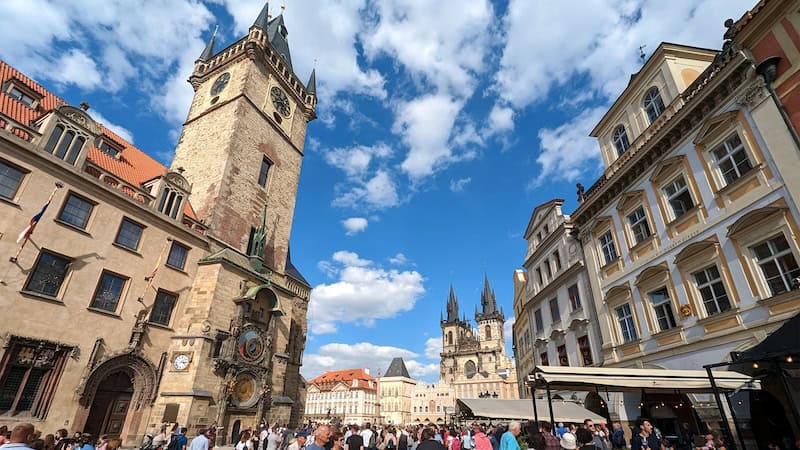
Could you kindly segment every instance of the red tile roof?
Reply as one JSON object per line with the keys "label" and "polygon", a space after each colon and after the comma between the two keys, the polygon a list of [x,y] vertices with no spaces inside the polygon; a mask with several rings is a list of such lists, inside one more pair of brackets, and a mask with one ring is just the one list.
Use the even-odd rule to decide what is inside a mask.
{"label": "red tile roof", "polygon": [[[127,183],[140,188],[143,182],[151,180],[164,174],[167,168],[135,146],[101,124],[101,133],[122,146],[122,151],[118,160],[94,146],[89,148],[87,159],[98,166]],[[28,127],[33,121],[61,104],[68,104],[64,100],[55,95],[33,80],[11,66],[4,61],[0,59],[0,84],[12,79],[17,79],[30,89],[42,96],[36,111],[4,93],[0,93],[0,113]],[[183,214],[196,221],[196,215],[187,201]]]}
{"label": "red tile roof", "polygon": [[[308,384],[315,385],[322,390],[328,390],[338,383],[345,383],[348,387],[353,388],[353,380],[357,380],[357,389],[376,390],[376,382],[375,378],[366,373],[364,369],[346,369],[337,371],[329,371],[309,381]],[[370,386],[370,381],[373,384]]]}

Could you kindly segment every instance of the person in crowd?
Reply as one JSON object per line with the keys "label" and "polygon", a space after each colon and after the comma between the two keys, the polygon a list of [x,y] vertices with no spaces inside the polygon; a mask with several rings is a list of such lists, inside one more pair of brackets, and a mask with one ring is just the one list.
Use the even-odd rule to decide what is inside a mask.
{"label": "person in crowd", "polygon": [[374,450],[377,444],[377,437],[375,433],[372,429],[371,423],[365,423],[364,428],[361,432],[361,437],[363,438],[364,444],[363,444],[365,449]]}
{"label": "person in crowd", "polygon": [[445,440],[442,433],[438,427],[434,425],[433,427],[434,435],[434,439],[438,442],[444,446],[445,442]]}
{"label": "person in crowd", "polygon": [[288,447],[289,450],[304,450],[306,445],[307,438],[309,436],[307,432],[303,431],[296,434],[294,441]]}
{"label": "person in crowd", "polygon": [[544,436],[541,432],[535,425],[535,423],[529,422],[525,427],[525,442],[527,446],[528,450],[546,450],[546,442]]}
{"label": "person in crowd", "polygon": [[152,442],[152,449],[158,450],[165,446],[168,439],[167,432],[167,425],[165,424],[160,427],[160,428],[157,434],[153,437]]}
{"label": "person in crowd", "polygon": [[556,436],[560,438],[567,430],[568,429],[564,426],[563,422],[559,422],[557,425],[556,430]]}
{"label": "person in crowd", "polygon": [[81,450],[94,450],[95,448],[93,444],[93,438],[91,434],[87,433],[82,433],[79,441]]}
{"label": "person in crowd", "polygon": [[518,443],[516,437],[520,434],[521,430],[521,423],[514,421],[509,423],[508,429],[509,430],[502,434],[500,445],[500,450],[520,450],[520,447]]}
{"label": "person in crowd", "polygon": [[100,438],[96,447],[96,450],[106,450],[107,445],[109,438],[107,435],[101,435]]}
{"label": "person in crowd", "polygon": [[[186,435],[187,431],[187,427],[178,427],[179,433],[174,438],[176,441],[176,445],[175,450],[186,450],[188,442],[188,439]],[[173,449],[168,449],[171,450]]]}
{"label": "person in crowd", "polygon": [[363,438],[359,432],[359,428],[356,424],[351,427],[351,433],[350,437],[346,440],[345,445],[345,450],[364,450],[364,442]]}
{"label": "person in crowd", "polygon": [[331,437],[331,428],[327,425],[319,425],[313,433],[314,439],[312,443],[306,446],[306,450],[324,450],[329,441]]}
{"label": "person in crowd", "polygon": [[461,444],[458,434],[452,427],[448,432],[446,437],[447,447],[448,450],[460,450]]}
{"label": "person in crowd", "polygon": [[577,449],[580,450],[597,450],[596,444],[594,444],[595,436],[590,429],[584,427],[579,429],[576,431]]}
{"label": "person in crowd", "polygon": [[0,450],[23,450],[30,449],[29,444],[32,442],[34,434],[34,426],[29,423],[24,423],[17,425],[12,429],[10,437],[4,444],[0,445]]}
{"label": "person in crowd", "polygon": [[428,427],[423,428],[421,433],[420,442],[417,447],[417,450],[446,450],[442,443],[434,439],[435,434],[434,429]]}
{"label": "person in crowd", "polygon": [[562,450],[575,450],[577,447],[577,442],[576,431],[574,427],[570,427],[565,431],[560,440],[560,446]]}
{"label": "person in crowd", "polygon": [[332,434],[331,441],[333,444],[331,450],[343,450],[344,446],[344,437],[342,432],[338,431],[334,431]]}
{"label": "person in crowd", "polygon": [[631,441],[631,450],[661,450],[661,443],[659,439],[653,431],[653,427],[649,419],[643,418],[639,418],[636,423],[639,433],[632,436]]}
{"label": "person in crowd", "polygon": [[396,431],[393,427],[390,426],[385,429],[381,437],[381,441],[384,449],[387,450],[397,450],[398,444],[397,440]]}
{"label": "person in crowd", "polygon": [[400,427],[397,432],[397,450],[409,450],[409,442],[410,434],[407,427],[406,428]]}
{"label": "person in crowd", "polygon": [[122,442],[119,438],[116,438],[108,440],[106,447],[107,450],[118,450],[121,446]]}
{"label": "person in crowd", "polygon": [[625,437],[624,431],[620,422],[617,421],[612,423],[611,444],[613,449],[616,450],[624,449],[627,447],[627,443]]}
{"label": "person in crowd", "polygon": [[[593,442],[597,450],[609,450],[605,440],[601,434],[599,430],[595,425],[591,419],[584,419],[584,428],[588,430],[592,434],[593,438]],[[578,440],[579,445],[581,440]]]}
{"label": "person in crowd", "polygon": [[[55,445],[54,450],[64,450],[68,442],[68,431],[62,428],[56,431],[55,436]],[[1,428],[0,432],[2,432]]]}
{"label": "person in crowd", "polygon": [[44,450],[54,450],[55,448],[55,436],[52,434],[46,434],[44,438]]}
{"label": "person in crowd", "polygon": [[204,429],[199,431],[197,437],[193,438],[189,447],[189,450],[209,450],[210,442],[208,438],[208,429]]}
{"label": "person in crowd", "polygon": [[484,431],[484,429],[481,425],[476,422],[472,424],[474,445],[474,450],[493,450],[492,444],[489,438]]}
{"label": "person in crowd", "polygon": [[249,433],[245,430],[240,433],[240,438],[235,447],[235,450],[249,450],[248,442],[249,438]]}
{"label": "person in crowd", "polygon": [[470,432],[467,428],[463,427],[461,429],[461,446],[463,450],[472,450],[474,447],[473,439]]}
{"label": "person in crowd", "polygon": [[560,439],[553,434],[552,426],[550,422],[546,421],[540,422],[540,427],[541,433],[545,441],[545,450],[560,450],[561,446],[560,443]]}
{"label": "person in crowd", "polygon": [[490,433],[488,433],[493,450],[500,450],[500,443],[503,431],[505,430],[500,426],[492,427]]}
{"label": "person in crowd", "polygon": [[268,434],[265,441],[265,450],[277,450],[280,443],[281,433],[280,435],[279,428],[275,424]]}

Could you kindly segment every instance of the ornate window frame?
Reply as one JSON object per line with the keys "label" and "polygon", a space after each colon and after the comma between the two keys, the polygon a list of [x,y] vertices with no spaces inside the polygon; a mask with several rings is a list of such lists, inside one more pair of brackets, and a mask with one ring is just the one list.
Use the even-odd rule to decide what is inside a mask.
{"label": "ornate window frame", "polygon": [[[620,242],[617,234],[617,230],[612,216],[604,216],[598,218],[594,224],[590,227],[593,244],[597,253],[597,262],[601,273],[604,277],[608,277],[622,270],[623,266],[623,261]],[[606,261],[603,249],[600,243],[600,237],[610,232],[617,255],[617,257],[610,261]]]}
{"label": "ornate window frame", "polygon": [[[665,223],[666,233],[670,239],[702,223],[708,215],[690,167],[686,155],[678,155],[663,160],[657,165],[650,179],[651,185],[658,199],[658,206]],[[682,176],[685,182],[693,203],[693,207],[679,217],[675,217],[667,195],[664,188]]]}
{"label": "ornate window frame", "polygon": [[[642,328],[638,313],[636,309],[632,291],[628,281],[622,284],[614,286],[607,291],[605,295],[604,300],[614,324],[611,328],[613,338],[615,345],[623,356],[628,356],[637,353],[641,351]],[[635,339],[626,342],[623,338],[618,319],[616,309],[626,304],[630,306],[635,328],[637,335]]]}
{"label": "ornate window frame", "polygon": [[[681,276],[689,304],[683,305],[680,312],[682,317],[696,316],[701,324],[705,327],[707,333],[718,331],[717,322],[724,321],[728,327],[727,319],[732,316],[737,316],[741,299],[733,280],[728,262],[722,251],[722,247],[716,235],[712,235],[706,239],[690,243],[682,248],[675,257],[674,262]],[[702,295],[699,290],[694,274],[712,266],[716,266],[731,305],[729,311],[719,312],[711,315],[707,313]]]}
{"label": "ornate window frame", "polygon": [[[772,172],[766,163],[764,153],[742,111],[738,110],[732,110],[709,119],[700,130],[694,140],[695,150],[701,162],[716,203],[719,208],[723,208],[735,202],[749,193],[761,187],[766,187],[769,180],[773,178]],[[750,161],[752,168],[730,183],[725,182],[712,151],[730,138],[734,133],[738,134],[739,138]]]}
{"label": "ornate window frame", "polygon": [[[623,194],[618,202],[616,207],[620,222],[623,224],[623,231],[628,247],[629,259],[633,261],[651,252],[659,247],[661,243],[658,234],[652,212],[644,190],[637,190]],[[643,208],[648,227],[651,234],[640,242],[637,242],[631,225],[628,216],[634,213],[639,207]]]}
{"label": "ornate window frame", "polygon": [[[634,283],[637,288],[644,312],[646,321],[652,337],[657,341],[660,347],[679,342],[686,342],[683,333],[683,318],[681,313],[681,307],[674,282],[667,263],[662,262],[647,267],[640,271],[636,278]],[[662,331],[658,325],[654,306],[648,294],[665,287],[671,300],[669,300],[676,323],[674,327]]]}
{"label": "ornate window frame", "polygon": [[611,140],[614,148],[616,152],[616,157],[619,158],[624,153],[630,149],[630,141],[628,136],[626,127],[622,124],[618,124],[613,130]]}
{"label": "ornate window frame", "polygon": [[785,311],[779,307],[773,309],[773,303],[782,301],[789,294],[790,300],[797,296],[794,290],[774,296],[766,282],[756,257],[752,254],[751,247],[782,233],[787,241],[796,261],[800,264],[800,250],[797,243],[800,236],[800,231],[783,198],[769,205],[748,212],[737,219],[728,229],[727,236],[733,240],[735,248],[753,296],[768,304],[771,313],[779,313]]}

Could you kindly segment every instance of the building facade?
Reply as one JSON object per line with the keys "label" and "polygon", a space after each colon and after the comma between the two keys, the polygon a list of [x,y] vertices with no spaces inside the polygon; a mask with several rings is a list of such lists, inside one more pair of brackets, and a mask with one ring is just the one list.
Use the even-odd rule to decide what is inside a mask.
{"label": "building facade", "polygon": [[[579,206],[571,216],[580,232],[603,344],[596,361],[609,366],[678,369],[698,369],[701,365],[729,360],[731,354],[752,347],[790,318],[800,306],[800,296],[795,279],[800,276],[796,197],[799,191],[792,188],[800,155],[775,103],[771,101],[746,52],[739,51],[727,33],[722,52],[663,43],[642,67],[592,132],[599,142],[606,171],[585,193],[579,185]],[[664,434],[675,431],[679,423],[716,422],[719,418],[709,396],[642,396],[625,394],[609,402],[611,417],[632,421],[641,414],[651,416]]]}
{"label": "building facade", "polygon": [[378,387],[381,409],[381,422],[388,424],[406,424],[411,419],[413,394],[412,392],[419,382],[411,377],[402,358],[396,357],[391,361],[390,365],[383,376],[378,378]]}
{"label": "building facade", "polygon": [[[228,443],[241,429],[261,421],[298,424],[302,416],[303,381],[299,373],[305,341],[309,285],[290,261],[289,240],[307,123],[314,119],[316,102],[314,74],[304,85],[293,72],[283,17],[270,18],[266,6],[244,37],[216,53],[213,38],[196,62],[190,81],[196,93],[169,169],[93,120],[86,105],[76,109],[4,62],[0,62],[0,206],[1,252],[5,254],[0,303],[8,313],[0,317],[0,423],[10,425],[24,418],[44,430],[63,428],[121,437],[125,446],[138,445],[142,436],[167,422],[188,426],[190,435],[216,421],[224,430],[216,443]],[[15,237],[38,212],[39,222],[29,241],[15,242]]]}
{"label": "building facade", "polygon": [[369,374],[369,369],[347,369],[336,371],[329,371],[320,376],[308,381],[306,397],[304,421],[347,424],[381,423],[380,399],[378,393],[378,381]]}
{"label": "building facade", "polygon": [[[582,247],[570,217],[562,212],[563,199],[553,199],[534,208],[524,236],[528,244],[524,266],[525,272],[518,271],[515,275],[515,322],[513,327],[517,375],[523,379],[532,372],[535,365],[594,366],[600,362],[601,339],[589,280],[584,261]],[[530,398],[523,381],[520,385],[520,396]]]}
{"label": "building facade", "polygon": [[456,398],[453,386],[440,382],[434,384],[418,383],[411,393],[412,397],[410,423],[417,424],[432,424],[430,423],[442,424],[451,422],[449,415],[452,415],[455,411],[455,404]]}
{"label": "building facade", "polygon": [[518,398],[517,377],[511,360],[506,354],[504,331],[505,316],[501,308],[497,306],[496,298],[487,278],[485,278],[479,307],[475,307],[475,329],[465,317],[459,317],[459,302],[451,285],[445,313],[441,320],[443,347],[441,355],[440,382],[451,386],[455,398],[476,398],[485,393],[496,394],[502,399]]}

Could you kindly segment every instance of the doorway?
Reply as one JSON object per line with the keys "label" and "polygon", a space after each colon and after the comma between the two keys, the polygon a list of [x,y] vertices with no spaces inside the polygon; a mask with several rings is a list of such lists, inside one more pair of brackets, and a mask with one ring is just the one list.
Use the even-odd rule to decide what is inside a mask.
{"label": "doorway", "polygon": [[240,437],[241,421],[239,420],[235,420],[233,425],[232,428],[231,435],[231,439],[230,443],[234,445],[235,445],[240,441]]}
{"label": "doorway", "polygon": [[93,399],[85,426],[84,431],[96,438],[103,435],[111,437],[119,437],[124,426],[134,390],[132,381],[129,375],[123,371],[118,371],[108,375],[99,385]]}

